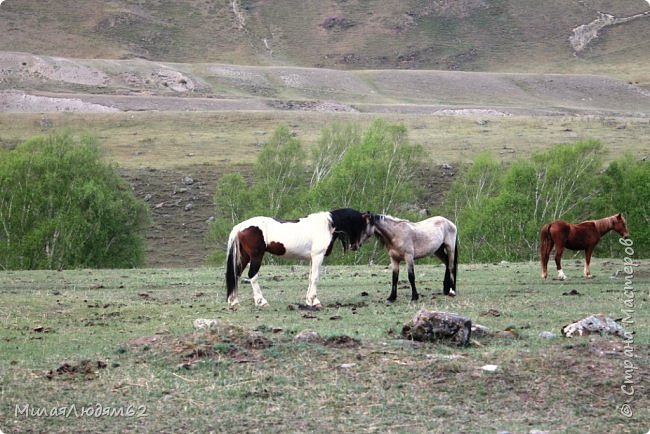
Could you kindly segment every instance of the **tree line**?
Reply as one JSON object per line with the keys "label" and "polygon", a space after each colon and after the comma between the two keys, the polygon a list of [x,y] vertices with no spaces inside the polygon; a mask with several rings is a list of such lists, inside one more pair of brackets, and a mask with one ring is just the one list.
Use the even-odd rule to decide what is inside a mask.
{"label": "tree line", "polygon": [[[461,262],[479,262],[537,260],[539,228],[546,222],[559,218],[573,222],[599,218],[621,212],[625,215],[635,248],[635,257],[650,257],[650,162],[623,156],[604,165],[605,149],[598,141],[589,140],[555,146],[505,165],[487,152],[477,155],[472,163],[457,174],[440,208],[428,210],[431,215],[443,215],[456,222],[459,232]],[[0,269],[55,269],[89,267],[116,268],[142,266],[145,254],[144,233],[150,221],[146,204],[137,198],[116,172],[116,166],[102,162],[99,148],[92,137],[74,137],[69,132],[31,139],[11,150],[0,150]],[[233,225],[251,216],[264,215],[288,219],[301,217],[312,212],[347,207],[394,215],[413,220],[424,218],[418,213],[424,191],[418,175],[425,166],[434,164],[420,145],[409,143],[405,126],[377,119],[365,128],[356,123],[333,123],[324,127],[316,144],[309,154],[287,126],[279,126],[262,148],[253,167],[252,177],[246,178],[240,173],[227,173],[219,181],[214,194],[215,218],[210,227],[210,236],[216,242],[211,261],[220,263],[224,260],[225,241]],[[343,256],[337,248],[329,263],[349,263],[388,262],[383,249],[371,243],[354,255]],[[615,235],[602,240],[596,255],[608,257],[623,255]]]}

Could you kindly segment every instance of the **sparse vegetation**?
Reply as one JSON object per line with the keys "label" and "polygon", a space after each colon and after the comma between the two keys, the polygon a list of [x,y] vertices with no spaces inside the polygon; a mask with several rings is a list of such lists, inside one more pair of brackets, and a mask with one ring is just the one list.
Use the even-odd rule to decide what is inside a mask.
{"label": "sparse vegetation", "polygon": [[[416,267],[423,297],[418,305],[410,305],[404,296],[391,306],[384,304],[390,285],[390,271],[384,266],[325,266],[321,282],[323,310],[315,312],[287,308],[303,298],[308,266],[266,266],[260,280],[271,305],[266,309],[254,309],[249,285],[241,290],[242,306],[237,312],[227,309],[222,283],[214,277],[224,269],[169,269],[0,272],[0,371],[0,386],[4,392],[0,407],[2,431],[93,432],[191,431],[352,432],[403,430],[410,432],[526,432],[535,429],[551,432],[641,432],[647,428],[650,398],[641,387],[648,382],[650,330],[642,325],[650,313],[643,291],[650,284],[647,261],[637,268],[634,317],[638,322],[624,327],[634,331],[634,359],[624,356],[624,340],[611,336],[563,338],[558,335],[561,326],[600,311],[616,319],[624,308],[624,277],[609,278],[624,267],[623,261],[598,260],[592,265],[596,278],[586,281],[580,278],[581,264],[571,260],[565,267],[570,281],[541,282],[536,263],[489,265],[460,265],[461,296],[454,298],[441,296],[442,267],[426,265]],[[461,313],[494,331],[513,330],[500,337],[474,337],[469,347],[409,343],[398,339],[402,327],[421,307]],[[26,417],[15,410],[29,408],[89,407],[133,407],[133,411],[146,410],[143,417]],[[626,359],[638,367],[630,379],[638,387],[632,401],[633,417],[623,418],[618,408],[628,397],[621,392]],[[293,336],[307,328],[319,333],[324,343],[293,343]],[[219,318],[223,325],[210,332],[192,329],[196,318]],[[494,373],[481,370],[487,363],[499,366]],[[543,331],[554,333],[555,337],[539,337]]]}

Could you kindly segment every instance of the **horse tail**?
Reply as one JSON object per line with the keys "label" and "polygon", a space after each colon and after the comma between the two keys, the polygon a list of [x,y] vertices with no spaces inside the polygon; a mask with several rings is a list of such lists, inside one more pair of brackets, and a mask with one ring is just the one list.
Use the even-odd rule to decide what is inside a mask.
{"label": "horse tail", "polygon": [[236,226],[231,232],[228,240],[227,251],[226,274],[225,273],[227,292],[227,297],[229,297],[237,290],[239,278],[241,274],[242,268],[240,264],[240,243],[237,234],[238,230]]}
{"label": "horse tail", "polygon": [[547,270],[547,266],[552,248],[554,243],[551,235],[550,230],[552,223],[548,223],[544,225],[540,231],[540,258],[542,270],[542,277],[546,279]]}

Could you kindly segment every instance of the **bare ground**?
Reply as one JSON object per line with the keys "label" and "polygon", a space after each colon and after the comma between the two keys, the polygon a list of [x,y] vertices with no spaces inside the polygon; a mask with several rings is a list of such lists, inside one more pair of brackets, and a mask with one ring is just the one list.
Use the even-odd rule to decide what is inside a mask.
{"label": "bare ground", "polygon": [[217,181],[221,175],[215,166],[190,166],[178,169],[122,169],[121,174],[131,185],[137,197],[146,201],[150,210],[152,222],[146,233],[147,251],[146,265],[150,267],[193,267],[204,265],[208,254],[216,247],[209,240],[209,221],[214,212],[213,197]]}

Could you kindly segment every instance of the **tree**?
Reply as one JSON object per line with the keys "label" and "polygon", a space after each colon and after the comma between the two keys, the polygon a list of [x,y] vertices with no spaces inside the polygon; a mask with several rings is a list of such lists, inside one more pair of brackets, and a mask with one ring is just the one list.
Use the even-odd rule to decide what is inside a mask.
{"label": "tree", "polygon": [[295,198],[305,190],[305,163],[306,155],[299,140],[293,136],[286,126],[280,126],[275,131],[271,139],[264,145],[260,154],[257,159],[254,172],[255,180],[252,193],[257,207],[265,214],[278,217],[285,216],[294,210]]}
{"label": "tree", "polygon": [[499,175],[499,164],[486,155],[478,158],[476,167],[472,167],[455,182],[446,201],[447,207],[457,213],[457,222],[461,236],[468,241],[466,249],[461,249],[461,255],[471,255],[467,259],[480,261],[532,259],[537,253],[539,230],[544,223],[560,218],[571,221],[593,218],[594,203],[599,193],[599,178],[602,165],[600,152],[602,148],[597,141],[584,141],[571,144],[557,145],[546,151],[533,153],[529,160],[517,160]]}
{"label": "tree", "polygon": [[418,198],[414,180],[422,161],[423,151],[421,146],[407,143],[406,128],[402,125],[392,125],[380,120],[375,120],[364,132],[360,142],[351,145],[340,160],[330,171],[329,175],[313,186],[309,193],[309,198],[312,208],[328,209],[342,207],[349,207],[383,213],[392,212],[406,207]]}
{"label": "tree", "polygon": [[[215,239],[225,241],[233,225],[246,218],[256,215],[267,215],[287,218],[300,217],[313,212],[345,207],[382,212],[403,210],[418,199],[414,179],[422,162],[422,147],[406,143],[406,128],[401,125],[390,125],[378,119],[361,134],[357,124],[334,124],[323,129],[321,137],[312,155],[314,159],[310,170],[306,170],[305,155],[298,139],[294,138],[285,126],[277,128],[272,138],[263,148],[256,162],[252,184],[250,188],[239,174],[226,175],[220,181],[215,194],[215,220],[211,226],[211,232]],[[216,261],[222,259],[223,254],[217,251],[211,258]]]}
{"label": "tree", "polygon": [[92,137],[73,138],[69,133],[31,139],[11,151],[4,151],[0,164],[0,269],[57,269],[83,267],[134,267],[142,264],[144,259],[144,230],[149,221],[146,205],[135,198],[130,189],[116,173],[114,168],[101,162],[98,148]]}
{"label": "tree", "polygon": [[[630,237],[634,244],[635,258],[646,257],[650,256],[650,161],[634,160],[631,155],[627,155],[620,159],[612,162],[605,171],[602,182],[602,188],[603,192],[598,203],[599,214],[602,217],[622,212],[626,219]],[[605,238],[600,244],[597,250],[605,252],[607,256],[622,256],[621,249],[617,236]]]}
{"label": "tree", "polygon": [[444,202],[443,209],[443,214],[448,215],[453,221],[458,222],[462,219],[462,235],[464,242],[463,255],[474,261],[478,250],[485,247],[486,239],[483,229],[489,222],[490,216],[485,208],[488,198],[493,197],[498,194],[502,184],[504,167],[488,152],[481,152],[467,170],[461,173],[451,185]]}
{"label": "tree", "polygon": [[342,123],[336,122],[325,127],[321,132],[317,147],[312,151],[312,174],[309,187],[313,187],[329,176],[336,165],[340,163],[348,150],[360,142],[360,129],[357,123]]}

